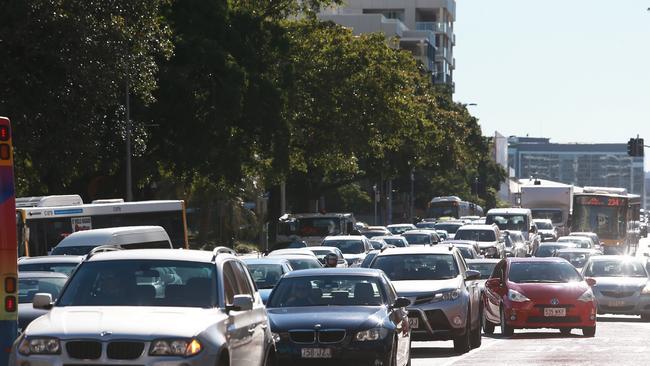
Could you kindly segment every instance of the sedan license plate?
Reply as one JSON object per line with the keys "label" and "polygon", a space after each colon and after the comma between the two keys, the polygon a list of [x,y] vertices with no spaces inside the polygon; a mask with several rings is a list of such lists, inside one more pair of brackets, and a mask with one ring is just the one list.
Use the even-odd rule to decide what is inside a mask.
{"label": "sedan license plate", "polygon": [[621,300],[615,300],[613,301],[609,301],[608,304],[609,307],[621,307],[625,305],[625,302]]}
{"label": "sedan license plate", "polygon": [[332,350],[329,348],[302,348],[301,351],[301,357],[304,358],[332,358]]}
{"label": "sedan license plate", "polygon": [[408,318],[410,327],[413,329],[415,329],[419,328],[419,319],[417,318]]}
{"label": "sedan license plate", "polygon": [[547,317],[565,317],[566,315],[566,309],[564,308],[544,308],[544,316]]}

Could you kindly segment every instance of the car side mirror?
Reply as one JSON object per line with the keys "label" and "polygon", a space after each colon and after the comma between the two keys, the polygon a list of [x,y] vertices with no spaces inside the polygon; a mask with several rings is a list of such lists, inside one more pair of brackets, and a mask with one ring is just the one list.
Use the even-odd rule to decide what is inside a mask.
{"label": "car side mirror", "polygon": [[234,295],[233,304],[226,307],[226,311],[247,311],[252,310],[254,301],[252,296],[247,294]]}
{"label": "car side mirror", "polygon": [[531,226],[529,230],[529,232],[534,234],[535,233],[537,232],[536,228],[533,226]]}
{"label": "car side mirror", "polygon": [[34,309],[49,310],[53,307],[53,299],[51,294],[49,293],[38,293],[34,295],[32,303]]}
{"label": "car side mirror", "polygon": [[391,308],[403,308],[407,307],[411,304],[411,300],[408,299],[404,297],[398,297],[392,305]]}
{"label": "car side mirror", "polygon": [[466,281],[475,280],[479,280],[481,276],[481,274],[479,271],[473,270],[467,270],[465,275],[465,279]]}
{"label": "car side mirror", "polygon": [[593,278],[586,278],[585,280],[587,284],[591,287],[595,286],[596,284],[596,280]]}

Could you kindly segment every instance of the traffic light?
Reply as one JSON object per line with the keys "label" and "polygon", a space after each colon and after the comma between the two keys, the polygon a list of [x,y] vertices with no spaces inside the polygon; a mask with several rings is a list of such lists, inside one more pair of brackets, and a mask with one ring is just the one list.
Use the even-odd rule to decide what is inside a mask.
{"label": "traffic light", "polygon": [[630,138],[630,139],[627,144],[627,151],[629,156],[636,157],[643,157],[644,155],[644,139],[642,138]]}

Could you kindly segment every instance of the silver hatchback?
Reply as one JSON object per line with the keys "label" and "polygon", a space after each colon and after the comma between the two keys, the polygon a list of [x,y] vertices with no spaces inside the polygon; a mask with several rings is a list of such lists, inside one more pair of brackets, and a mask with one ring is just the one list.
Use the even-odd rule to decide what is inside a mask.
{"label": "silver hatchback", "polygon": [[39,293],[34,296],[33,308],[52,309],[49,313],[33,321],[15,342],[10,357],[10,365],[29,365],[34,366],[78,364],[91,365],[224,365],[270,365],[276,355],[266,311],[247,269],[241,261],[232,255],[217,250],[213,252],[165,249],[145,249],[141,250],[120,250],[89,255],[78,267],[55,303],[50,294]]}

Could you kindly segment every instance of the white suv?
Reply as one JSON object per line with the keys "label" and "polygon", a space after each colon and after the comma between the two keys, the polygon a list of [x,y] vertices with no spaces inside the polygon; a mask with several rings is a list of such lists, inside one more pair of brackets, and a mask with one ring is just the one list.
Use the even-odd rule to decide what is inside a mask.
{"label": "white suv", "polygon": [[64,364],[111,365],[135,364],[144,365],[263,365],[272,364],[275,357],[275,350],[266,310],[244,263],[232,255],[217,249],[213,252],[188,250],[160,249],[141,249],[91,253],[76,269],[57,301],[53,303],[51,294],[36,294],[33,302],[34,308],[51,309],[49,313],[32,322],[13,345],[9,365],[60,365]]}
{"label": "white suv", "polygon": [[455,240],[470,240],[478,242],[482,255],[483,253],[486,257],[495,258],[505,258],[506,256],[504,243],[501,241],[501,237],[499,229],[496,225],[465,225],[458,229],[455,235]]}

